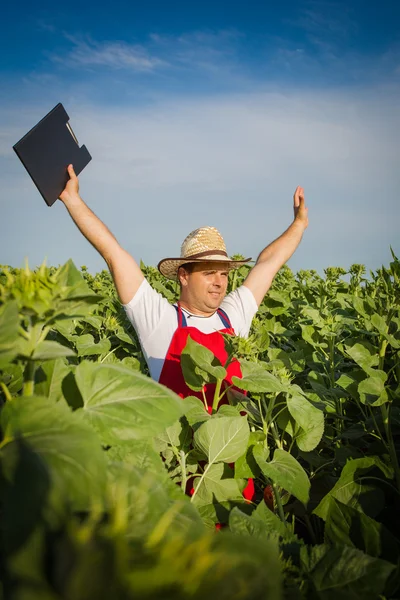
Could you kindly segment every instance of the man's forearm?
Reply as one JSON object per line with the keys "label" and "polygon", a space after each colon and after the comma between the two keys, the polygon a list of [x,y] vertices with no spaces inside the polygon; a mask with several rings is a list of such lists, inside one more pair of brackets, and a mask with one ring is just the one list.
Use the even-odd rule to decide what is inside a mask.
{"label": "man's forearm", "polygon": [[285,232],[265,248],[260,254],[257,260],[256,265],[267,261],[271,266],[273,265],[276,272],[286,263],[295,251],[301,241],[305,228],[302,222],[295,220]]}
{"label": "man's forearm", "polygon": [[306,226],[302,222],[295,220],[285,232],[278,238],[266,247],[260,254],[255,265],[245,280],[244,285],[249,288],[252,292],[258,305],[260,305],[276,274],[292,255],[301,241]]}
{"label": "man's forearm", "polygon": [[84,202],[78,194],[64,201],[64,203],[71,217],[81,232],[85,237],[101,255],[106,261],[109,266],[112,256],[120,247],[115,237],[106,226],[93,212]]}

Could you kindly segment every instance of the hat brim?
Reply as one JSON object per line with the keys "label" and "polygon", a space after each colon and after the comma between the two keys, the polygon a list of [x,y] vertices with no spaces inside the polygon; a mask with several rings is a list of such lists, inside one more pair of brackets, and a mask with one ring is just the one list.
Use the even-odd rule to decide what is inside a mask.
{"label": "hat brim", "polygon": [[178,280],[178,269],[183,265],[189,263],[200,263],[213,262],[224,263],[224,266],[230,270],[238,268],[248,263],[252,258],[248,258],[241,260],[235,260],[219,255],[210,255],[204,257],[195,259],[190,257],[184,258],[165,258],[158,263],[158,269],[162,275],[169,279]]}

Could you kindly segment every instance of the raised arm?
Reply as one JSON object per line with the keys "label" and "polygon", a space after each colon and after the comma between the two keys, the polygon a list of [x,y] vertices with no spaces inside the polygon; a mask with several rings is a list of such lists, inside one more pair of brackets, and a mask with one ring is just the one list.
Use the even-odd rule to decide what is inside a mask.
{"label": "raised arm", "polygon": [[244,286],[248,287],[252,292],[259,306],[270,287],[276,274],[292,255],[301,241],[304,232],[308,225],[308,209],[305,205],[304,192],[303,188],[297,186],[294,196],[294,221],[284,233],[264,249],[260,254],[255,265],[250,272],[244,282]]}
{"label": "raised arm", "polygon": [[121,247],[115,237],[99,218],[92,212],[79,195],[79,182],[71,164],[68,168],[70,178],[59,199],[64,203],[71,217],[81,232],[100,254],[106,262],[113,278],[120,301],[125,305],[133,298],[144,278],[142,271],[132,256]]}

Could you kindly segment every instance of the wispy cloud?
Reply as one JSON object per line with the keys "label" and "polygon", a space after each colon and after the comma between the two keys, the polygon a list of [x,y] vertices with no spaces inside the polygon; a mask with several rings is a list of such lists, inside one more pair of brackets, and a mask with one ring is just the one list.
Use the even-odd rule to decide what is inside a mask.
{"label": "wispy cloud", "polygon": [[82,39],[75,36],[67,35],[65,36],[72,44],[72,49],[64,55],[56,54],[50,55],[51,59],[56,62],[73,67],[79,66],[90,67],[107,67],[111,69],[126,69],[138,72],[150,72],[168,65],[166,61],[158,57],[151,54],[144,46],[136,44],[132,45],[125,42],[113,41],[99,42],[89,39]]}

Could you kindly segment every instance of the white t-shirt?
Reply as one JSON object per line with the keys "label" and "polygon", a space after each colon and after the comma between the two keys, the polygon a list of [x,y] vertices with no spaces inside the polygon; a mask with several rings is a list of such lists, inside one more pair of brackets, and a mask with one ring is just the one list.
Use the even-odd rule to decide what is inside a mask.
{"label": "white t-shirt", "polygon": [[[173,305],[159,293],[151,287],[147,280],[144,280],[132,300],[128,304],[123,305],[129,320],[132,324],[137,334],[152,377],[155,381],[159,380],[162,369],[173,335],[178,327],[177,312]],[[226,296],[220,306],[227,314],[236,335],[247,338],[252,320],[258,308],[256,301],[251,291],[246,286],[241,286]],[[204,333],[210,333],[225,328],[217,312],[209,317],[203,317],[192,314],[182,308],[188,326],[195,327]]]}

